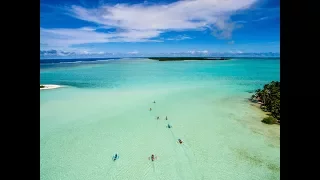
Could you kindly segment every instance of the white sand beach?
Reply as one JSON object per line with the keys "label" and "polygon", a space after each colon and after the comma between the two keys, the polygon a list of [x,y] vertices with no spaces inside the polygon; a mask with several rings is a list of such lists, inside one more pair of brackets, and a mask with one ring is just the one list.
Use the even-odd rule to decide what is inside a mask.
{"label": "white sand beach", "polygon": [[51,85],[44,85],[43,84],[44,88],[40,88],[40,90],[53,89],[59,88],[63,86],[58,85],[54,85],[50,84]]}

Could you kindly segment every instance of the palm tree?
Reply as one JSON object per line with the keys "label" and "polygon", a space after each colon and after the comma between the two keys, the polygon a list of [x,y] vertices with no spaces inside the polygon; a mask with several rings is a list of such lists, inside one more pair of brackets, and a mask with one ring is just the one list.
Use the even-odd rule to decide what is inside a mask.
{"label": "palm tree", "polygon": [[258,89],[254,92],[259,93],[261,92],[261,89]]}
{"label": "palm tree", "polygon": [[253,100],[257,97],[256,96],[254,93],[251,97],[251,100]]}
{"label": "palm tree", "polygon": [[262,102],[264,105],[266,102],[266,98],[267,94],[265,89],[264,88],[261,92]]}
{"label": "palm tree", "polygon": [[267,111],[271,112],[272,116],[278,119],[280,119],[280,82],[276,81],[272,81],[271,83],[267,84],[266,83],[261,91],[261,89],[257,89],[255,92],[255,97],[260,99],[262,101],[261,108],[263,108],[263,110],[267,110]]}

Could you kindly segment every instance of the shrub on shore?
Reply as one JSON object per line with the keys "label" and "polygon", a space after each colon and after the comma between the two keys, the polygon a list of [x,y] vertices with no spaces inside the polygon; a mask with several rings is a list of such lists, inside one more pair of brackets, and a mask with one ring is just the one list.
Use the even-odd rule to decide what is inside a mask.
{"label": "shrub on shore", "polygon": [[44,85],[40,85],[40,88],[44,88],[45,86]]}
{"label": "shrub on shore", "polygon": [[277,119],[273,118],[275,117],[270,116],[265,118],[261,121],[264,123],[269,124],[276,124],[277,123]]}

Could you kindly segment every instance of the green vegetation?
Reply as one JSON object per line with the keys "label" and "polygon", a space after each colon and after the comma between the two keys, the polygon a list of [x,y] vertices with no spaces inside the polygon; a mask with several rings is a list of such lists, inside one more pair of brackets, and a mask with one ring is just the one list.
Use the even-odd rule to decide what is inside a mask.
{"label": "green vegetation", "polygon": [[40,88],[44,88],[45,86],[44,85],[40,85]]}
{"label": "green vegetation", "polygon": [[[259,102],[261,105],[261,109],[266,112],[270,112],[271,117],[275,118],[280,124],[280,82],[276,81],[272,81],[271,83],[264,85],[264,87],[261,91],[261,89],[256,90],[254,95],[252,95],[251,100],[255,102]],[[273,120],[264,120],[266,121],[261,121],[264,122],[273,122]]]}
{"label": "green vegetation", "polygon": [[273,118],[275,117],[270,116],[265,118],[261,121],[264,123],[269,124],[276,124],[277,123],[277,119]]}
{"label": "green vegetation", "polygon": [[177,61],[192,60],[229,60],[232,58],[216,57],[218,58],[202,57],[150,57],[147,59],[162,61]]}

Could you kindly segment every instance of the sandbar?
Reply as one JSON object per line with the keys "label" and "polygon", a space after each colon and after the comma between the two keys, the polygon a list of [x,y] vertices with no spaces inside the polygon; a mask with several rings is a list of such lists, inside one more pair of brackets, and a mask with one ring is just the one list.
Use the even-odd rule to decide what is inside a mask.
{"label": "sandbar", "polygon": [[53,89],[59,88],[63,86],[58,85],[49,84],[45,85],[40,85],[45,87],[41,88],[40,89],[40,90]]}

